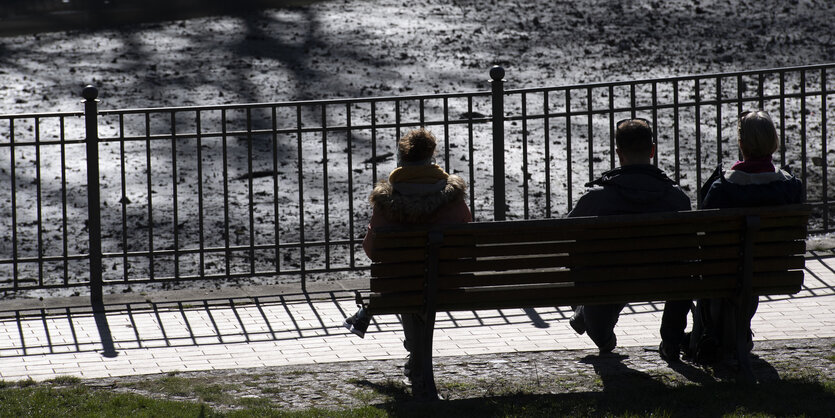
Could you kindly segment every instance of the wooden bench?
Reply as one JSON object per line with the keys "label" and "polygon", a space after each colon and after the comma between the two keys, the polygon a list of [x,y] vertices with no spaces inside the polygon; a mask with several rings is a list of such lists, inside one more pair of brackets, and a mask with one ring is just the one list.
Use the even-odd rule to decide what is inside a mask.
{"label": "wooden bench", "polygon": [[[519,221],[488,222],[428,227],[381,227],[374,231],[375,262],[371,266],[370,293],[367,298],[367,309],[372,314],[421,314],[426,321],[418,350],[425,387],[412,392],[430,398],[437,398],[432,368],[432,340],[435,312],[558,306],[715,298],[731,298],[738,313],[744,312],[753,295],[793,294],[800,291],[803,279],[806,227],[810,210],[806,204],[778,207],[707,210],[648,214]],[[753,379],[746,348],[750,325],[747,316],[737,314],[735,320],[736,349],[742,373]]]}

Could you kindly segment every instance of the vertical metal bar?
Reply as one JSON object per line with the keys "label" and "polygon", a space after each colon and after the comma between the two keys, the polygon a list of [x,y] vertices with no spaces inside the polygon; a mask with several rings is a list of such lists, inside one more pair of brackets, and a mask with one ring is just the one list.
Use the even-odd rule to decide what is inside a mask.
{"label": "vertical metal bar", "polygon": [[279,185],[279,170],[278,157],[279,159],[278,148],[277,117],[277,109],[275,105],[271,109],[272,147],[273,153],[272,157],[273,167],[273,198],[274,220],[274,239],[275,243],[274,254],[274,261],[276,274],[281,271],[280,264],[280,228]]}
{"label": "vertical metal bar", "polygon": [[615,140],[615,127],[614,104],[614,86],[610,84],[608,89],[609,99],[609,115],[610,137],[610,170],[615,168],[616,145]]}
{"label": "vertical metal bar", "polygon": [[17,185],[16,172],[15,143],[15,118],[9,118],[10,154],[10,172],[11,194],[12,248],[13,289],[17,290],[19,285],[18,239],[17,236],[17,196],[16,189]]}
{"label": "vertical metal bar", "polygon": [[806,70],[800,70],[800,103],[801,107],[800,111],[801,119],[801,128],[800,132],[801,136],[801,167],[803,190],[807,190],[807,146],[806,123]]}
{"label": "vertical metal bar", "polygon": [[[681,179],[680,174],[680,153],[679,110],[679,103],[678,80],[673,80],[673,104],[674,118],[673,122],[674,140],[674,173],[676,183],[679,184]],[[697,196],[698,194],[698,189],[701,185],[696,184]]]}
{"label": "vertical metal bar", "polygon": [[779,85],[780,107],[780,146],[780,164],[784,166],[786,163],[786,154],[785,131],[786,120],[785,115],[785,101],[786,97],[785,92],[785,72],[780,70],[779,77]]}
{"label": "vertical metal bar", "polygon": [[424,126],[425,120],[425,102],[423,98],[419,99],[419,122],[421,127]]}
{"label": "vertical metal bar", "polygon": [[126,158],[125,145],[124,118],[124,114],[119,112],[119,136],[120,158],[120,171],[121,193],[121,200],[120,198],[122,221],[122,261],[123,281],[128,282],[128,250],[127,207],[128,201],[127,195],[125,159]]}
{"label": "vertical metal bar", "polygon": [[830,204],[828,194],[828,174],[827,123],[827,114],[828,110],[827,101],[827,75],[826,68],[821,68],[821,85],[820,89],[821,93],[821,136],[822,182],[823,220],[823,230],[829,232],[830,210]]}
{"label": "vertical metal bar", "polygon": [[[737,78],[737,117],[744,111],[743,100],[743,93],[742,88],[743,82],[742,75],[738,75]],[[742,160],[742,155],[740,149],[738,149],[738,160]],[[729,138],[729,147],[732,143]],[[762,107],[759,108],[762,109]]]}
{"label": "vertical metal bar", "polygon": [[226,109],[221,109],[221,123],[222,145],[222,161],[223,199],[224,231],[225,275],[231,275],[231,259],[232,257],[230,245],[230,225],[229,202],[228,173],[228,148],[227,125],[227,120]]}
{"label": "vertical metal bar", "polygon": [[545,91],[543,95],[544,133],[544,151],[545,165],[546,209],[546,219],[551,217],[552,198],[551,193],[551,176],[550,169],[551,165],[550,146],[550,120],[549,97],[549,92]]}
{"label": "vertical metal bar", "polygon": [[[477,209],[475,205],[475,185],[476,181],[474,173],[474,137],[472,117],[470,117],[468,124],[468,162],[470,191],[469,195],[470,199],[470,208],[474,221],[476,218],[476,213]],[[472,115],[473,109],[473,100],[472,96],[468,96],[468,113]]]}
{"label": "vertical metal bar", "polygon": [[[65,120],[64,116],[59,117],[60,125],[59,130],[60,136],[61,182],[62,218],[61,222],[62,234],[63,281],[65,287],[69,282],[69,271],[68,267],[69,261],[67,221],[68,220],[67,201],[67,187],[66,174],[67,170],[66,161],[66,149]],[[12,209],[14,212],[14,205]]]}
{"label": "vertical metal bar", "polygon": [[346,103],[347,151],[347,169],[348,191],[348,207],[349,251],[350,256],[349,261],[350,268],[355,268],[355,255],[354,214],[353,173],[353,143],[352,138],[353,134],[352,127],[352,120],[351,103]]}
{"label": "vertical metal bar", "polygon": [[506,216],[505,169],[504,152],[505,145],[504,130],[504,81],[505,70],[499,66],[493,66],[490,71],[492,95],[492,113],[493,157],[494,197],[494,220],[505,220]]}
{"label": "vertical metal bar", "polygon": [[754,297],[752,293],[752,285],[754,269],[754,238],[761,227],[761,220],[759,216],[754,215],[745,217],[746,230],[745,231],[742,252],[742,270],[741,281],[735,306],[735,347],[741,371],[746,378],[754,381],[747,347],[750,336],[750,319],[749,314]]}
{"label": "vertical metal bar", "polygon": [[196,142],[197,154],[197,178],[198,200],[198,234],[199,240],[198,245],[199,249],[198,260],[198,270],[200,278],[205,277],[205,230],[203,184],[204,180],[203,173],[203,155],[202,150],[203,146],[202,127],[202,119],[200,110],[195,110],[195,117]]}
{"label": "vertical metal bar", "polygon": [[[701,158],[701,112],[700,103],[701,99],[700,88],[700,80],[696,77],[694,80],[695,110],[695,137],[696,145],[695,149],[696,155],[696,183],[695,187],[698,192],[702,186],[701,163],[702,163]],[[701,208],[701,200],[698,200],[698,208]]]}
{"label": "vertical metal bar", "polygon": [[717,160],[717,164],[721,164],[723,160],[722,147],[722,96],[721,83],[722,79],[721,76],[717,76],[715,81],[716,81],[716,139],[717,148],[716,150]]}
{"label": "vertical metal bar", "polygon": [[151,156],[152,150],[151,143],[150,114],[146,112],[144,113],[145,125],[146,165],[147,199],[148,201],[148,245],[149,267],[149,279],[153,281],[155,277],[154,231],[153,208],[153,194],[152,171],[152,160]]}
{"label": "vertical metal bar", "polygon": [[449,108],[448,97],[444,97],[443,100],[444,134],[445,141],[444,148],[445,146],[444,158],[444,170],[448,172],[452,171],[451,170],[450,163],[450,145],[449,122]]}
{"label": "vertical metal bar", "polygon": [[567,168],[566,173],[567,195],[567,212],[571,212],[573,208],[573,196],[572,164],[571,135],[572,137],[571,127],[572,123],[571,118],[571,93],[569,89],[565,89],[566,139],[566,162]]}
{"label": "vertical metal bar", "polygon": [[329,200],[328,157],[327,112],[327,104],[321,104],[322,147],[323,188],[324,210],[324,219],[325,261],[326,269],[330,269],[330,225]]}
{"label": "vertical metal bar", "polygon": [[636,115],[637,100],[636,95],[636,85],[633,81],[631,84],[630,82],[630,100],[631,118],[635,119]]}
{"label": "vertical metal bar", "polygon": [[249,232],[249,259],[250,263],[249,270],[251,275],[255,275],[255,231],[254,212],[255,208],[254,201],[254,194],[253,190],[254,186],[253,173],[253,149],[252,122],[251,107],[246,107],[247,148],[248,192],[248,210]]}
{"label": "vertical metal bar", "polygon": [[172,155],[171,163],[172,175],[172,197],[173,227],[174,275],[175,279],[180,277],[179,270],[179,214],[178,193],[177,156],[177,145],[176,118],[176,112],[170,111],[170,123]]}
{"label": "vertical metal bar", "polygon": [[529,166],[527,144],[528,140],[527,129],[527,96],[525,92],[521,93],[522,107],[522,156],[523,160],[522,164],[523,178],[523,197],[524,219],[529,219],[529,185],[528,181],[529,173]]}
{"label": "vertical metal bar", "polygon": [[759,109],[763,109],[765,108],[764,99],[764,75],[765,74],[761,73],[758,76],[758,99]]}
{"label": "vertical metal bar", "polygon": [[301,287],[303,292],[306,292],[306,264],[305,231],[304,192],[304,182],[303,147],[303,137],[302,110],[301,105],[296,105],[296,112],[297,134],[297,157],[298,179],[299,223],[299,239],[300,261],[300,271],[302,279]]}
{"label": "vertical metal bar", "polygon": [[588,102],[587,115],[587,137],[588,159],[588,181],[594,181],[594,152],[593,129],[593,107],[592,88],[587,86],[587,98]]}
{"label": "vertical metal bar", "polygon": [[376,102],[372,100],[371,105],[371,148],[372,179],[372,185],[376,185],[377,181],[377,158],[376,154],[377,144],[376,111]]}
{"label": "vertical metal bar", "polygon": [[43,245],[43,222],[42,199],[41,151],[40,136],[40,118],[34,117],[35,151],[35,159],[36,207],[37,239],[38,280],[38,283],[41,288],[44,284],[44,266],[43,257],[45,252]]}
{"label": "vertical metal bar", "polygon": [[86,141],[88,202],[88,218],[90,294],[91,303],[95,311],[103,310],[102,254],[101,247],[101,227],[98,152],[97,105],[98,90],[89,84],[82,90],[82,96],[85,100],[85,119]]}
{"label": "vertical metal bar", "polygon": [[653,157],[653,163],[657,168],[658,164],[658,158],[659,150],[658,152],[659,143],[658,132],[659,130],[657,125],[658,117],[657,90],[657,82],[652,82],[651,88],[652,104],[652,109],[653,141],[656,145],[656,151]]}
{"label": "vertical metal bar", "polygon": [[401,128],[401,100],[396,98],[395,103],[395,122],[396,132],[395,145],[402,135]]}

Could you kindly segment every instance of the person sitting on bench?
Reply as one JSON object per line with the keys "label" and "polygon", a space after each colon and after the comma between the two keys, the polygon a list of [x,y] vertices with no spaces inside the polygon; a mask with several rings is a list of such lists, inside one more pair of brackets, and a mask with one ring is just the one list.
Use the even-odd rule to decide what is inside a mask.
{"label": "person sitting on bench", "polygon": [[[773,122],[768,113],[762,110],[742,112],[737,125],[738,145],[743,161],[738,161],[728,170],[722,173],[720,166],[703,187],[704,197],[702,204],[702,209],[768,206],[775,206],[802,203],[804,199],[804,191],[802,181],[788,172],[775,167],[772,160],[772,154],[779,148],[779,138]],[[699,299],[697,306],[693,330],[685,351],[691,357],[698,362],[709,364],[723,360],[723,355],[732,351],[732,341],[727,341],[730,332],[725,325],[725,318],[732,308],[729,301],[718,299]],[[754,295],[748,314],[748,323],[757,310],[758,300]],[[753,348],[753,342],[749,341],[748,352]]]}
{"label": "person sitting on bench", "polygon": [[[606,172],[599,178],[585,185],[590,188],[578,201],[574,209],[569,213],[568,217],[611,215],[690,210],[691,206],[689,197],[659,169],[650,163],[656,150],[653,140],[653,131],[650,123],[647,119],[636,118],[619,121],[616,125],[616,150],[620,164],[619,168]],[[618,345],[614,330],[619,314],[626,304],[602,304],[575,307],[574,313],[569,322],[573,329],[580,334],[587,333],[603,355],[610,352]],[[692,300],[666,301],[661,327],[662,341],[660,347],[661,357],[668,361],[678,361],[680,347],[684,334],[687,317]]]}
{"label": "person sitting on bench", "polygon": [[[472,221],[472,215],[465,201],[466,183],[461,177],[447,173],[433,162],[437,141],[433,134],[423,127],[409,132],[400,139],[397,144],[398,167],[390,173],[388,180],[382,180],[376,184],[369,198],[373,208],[372,216],[363,243],[363,248],[370,259],[375,261],[375,255],[372,251],[373,229],[382,226],[448,224],[467,223]],[[414,354],[415,340],[423,326],[423,318],[416,314],[403,314],[402,319],[404,330],[404,347],[411,353],[405,368],[405,375],[414,382],[418,371],[412,364],[418,364]],[[345,320],[344,326],[357,335],[363,338],[371,318],[362,307],[357,313]]]}

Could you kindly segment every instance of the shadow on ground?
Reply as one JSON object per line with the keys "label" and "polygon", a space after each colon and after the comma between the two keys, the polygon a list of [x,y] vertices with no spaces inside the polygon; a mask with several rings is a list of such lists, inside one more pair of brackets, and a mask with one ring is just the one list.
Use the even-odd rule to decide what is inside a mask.
{"label": "shadow on ground", "polygon": [[832,382],[822,382],[811,379],[793,378],[763,383],[752,386],[742,386],[730,383],[717,383],[701,385],[689,384],[672,388],[640,372],[618,374],[619,384],[616,389],[575,393],[546,394],[514,393],[424,404],[406,400],[400,400],[377,406],[392,416],[614,416],[644,416],[648,415],[681,416],[763,415],[770,416],[829,416],[835,408],[835,387]]}
{"label": "shadow on ground", "polygon": [[107,1],[103,0],[35,2],[24,0],[9,0],[0,5],[0,36],[5,36],[45,31],[111,28],[129,24],[156,22],[216,15],[243,15],[270,8],[307,6],[320,0],[238,0],[233,2],[221,0],[133,0]]}

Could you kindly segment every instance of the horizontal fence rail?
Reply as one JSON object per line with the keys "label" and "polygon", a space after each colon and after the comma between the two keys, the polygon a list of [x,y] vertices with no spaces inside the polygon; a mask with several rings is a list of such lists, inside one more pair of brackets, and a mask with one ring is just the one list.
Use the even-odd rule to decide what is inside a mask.
{"label": "horizontal fence rail", "polygon": [[772,114],[782,142],[775,159],[803,180],[813,210],[810,232],[833,232],[832,193],[828,169],[833,158],[831,89],[827,79],[835,64],[823,65],[672,78],[528,89],[504,90],[504,69],[491,69],[491,91],[410,96],[168,108],[97,110],[95,88],[84,89],[85,112],[0,115],[0,182],[6,195],[0,202],[0,291],[26,291],[58,288],[80,293],[88,286],[95,304],[100,302],[104,285],[112,291],[138,290],[149,284],[170,288],[209,278],[208,286],[297,283],[303,291],[308,278],[333,280],[364,275],[369,263],[360,246],[371,213],[367,197],[373,185],[396,167],[396,139],[410,129],[425,125],[439,138],[437,164],[468,181],[468,201],[476,220],[563,217],[583,193],[584,184],[615,166],[614,121],[635,116],[652,120],[658,149],[654,162],[680,184],[697,206],[696,191],[718,164],[727,168],[737,159],[736,118],[741,111],[760,107]]}

